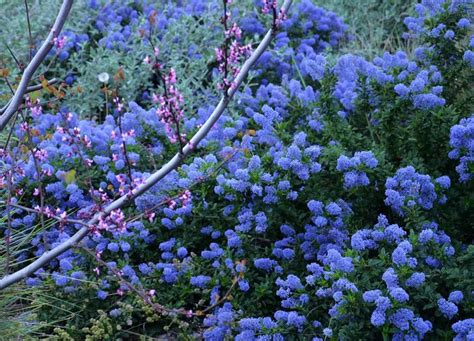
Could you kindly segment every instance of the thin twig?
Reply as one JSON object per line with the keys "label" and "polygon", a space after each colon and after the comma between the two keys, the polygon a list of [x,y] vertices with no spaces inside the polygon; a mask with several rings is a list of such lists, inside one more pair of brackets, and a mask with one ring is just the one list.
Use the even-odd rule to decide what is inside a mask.
{"label": "thin twig", "polygon": [[[88,224],[81,220],[73,219],[67,217],[62,217],[54,215],[48,215],[48,217],[65,223],[69,223],[78,224],[83,226],[90,227]],[[9,204],[7,203],[8,206],[14,207],[27,212],[31,213],[35,213],[41,215],[46,215],[45,211],[29,208],[27,207],[19,204],[11,203]],[[5,203],[3,202],[0,201],[0,203]]]}
{"label": "thin twig", "polygon": [[[32,155],[33,161],[37,175],[38,190],[40,198],[40,206],[42,213],[44,210],[44,195],[43,186],[41,178],[41,168],[39,162],[36,157],[35,152],[36,154],[35,147],[32,142],[32,138],[29,127],[26,130],[28,140],[27,147]],[[40,221],[43,232],[45,228],[44,216],[40,214]],[[47,248],[47,244],[46,233],[44,239],[45,248]],[[24,117],[24,122],[27,119]]]}
{"label": "thin twig", "polygon": [[131,165],[128,155],[127,148],[124,135],[123,133],[122,122],[122,114],[119,110],[118,115],[118,121],[119,131],[121,136],[120,137],[122,141],[122,146],[128,175],[130,182],[130,188],[134,187],[133,186],[133,181]]}
{"label": "thin twig", "polygon": [[20,73],[23,69],[23,65],[22,64],[17,58],[14,53],[11,49],[7,43],[4,43],[5,46],[14,60],[16,64],[20,71]]}
{"label": "thin twig", "polygon": [[13,121],[13,125],[11,127],[5,143],[4,150],[7,150],[9,143],[11,139],[11,137],[15,128],[15,126],[18,116],[18,112],[16,112]]}
{"label": "thin twig", "polygon": [[15,93],[11,84],[7,76],[4,76],[4,79],[11,93],[13,94]]}
{"label": "thin twig", "polygon": [[6,249],[6,256],[5,273],[7,276],[9,272],[10,262],[10,245],[12,229],[12,225],[11,212],[10,205],[12,197],[12,188],[13,184],[11,171],[9,171],[8,174],[7,179],[8,187],[8,191],[7,204],[8,202],[7,211],[7,233],[5,237]]}
{"label": "thin twig", "polygon": [[26,16],[28,28],[29,38],[29,60],[31,63],[32,57],[33,41],[32,37],[30,20],[29,13],[29,9],[28,5],[27,0],[24,1],[25,4]]}
{"label": "thin twig", "polygon": [[[42,84],[38,84],[36,85],[27,87],[27,88],[24,93],[24,95],[41,89],[43,88],[43,85]],[[11,98],[4,107],[0,109],[0,115],[4,113],[10,104],[12,100]],[[48,81],[48,85],[51,85],[57,83],[59,80],[55,78],[52,79]],[[13,88],[12,91],[14,94]],[[21,107],[17,108],[20,109],[20,108]]]}
{"label": "thin twig", "polygon": [[227,12],[227,0],[223,0],[224,13],[222,18],[222,22],[224,27],[224,77],[223,81],[224,87],[224,96],[227,96],[227,92],[229,87],[227,78],[228,76],[228,58],[230,37],[227,36],[227,33],[228,29],[227,22],[229,18]]}
{"label": "thin twig", "polygon": [[229,298],[230,294],[238,282],[242,277],[243,276],[241,273],[236,277],[234,278],[232,284],[223,297],[210,306],[201,311],[197,311],[196,314],[200,316],[205,315],[205,314],[221,304],[222,303]]}

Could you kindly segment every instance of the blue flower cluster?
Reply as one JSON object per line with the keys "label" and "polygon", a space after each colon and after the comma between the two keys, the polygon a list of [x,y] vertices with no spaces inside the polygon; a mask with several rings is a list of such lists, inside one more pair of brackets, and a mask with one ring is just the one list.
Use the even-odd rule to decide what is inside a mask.
{"label": "blue flower cluster", "polygon": [[439,177],[433,182],[430,176],[417,173],[414,167],[409,166],[404,168],[399,169],[394,177],[389,177],[385,184],[386,189],[385,194],[386,196],[385,203],[400,215],[404,214],[403,209],[418,206],[426,210],[432,209],[435,202],[443,203],[446,201],[446,197],[437,193],[435,184],[437,184],[443,189],[448,189],[450,186],[450,179],[446,176]]}
{"label": "blue flower cluster", "polygon": [[450,145],[453,149],[449,152],[449,157],[460,161],[459,165],[455,168],[458,173],[461,182],[466,182],[473,179],[474,155],[474,116],[463,119],[451,128],[450,141]]}
{"label": "blue flower cluster", "polygon": [[371,151],[363,151],[361,152],[356,152],[353,157],[349,158],[347,156],[343,155],[340,156],[337,161],[337,165],[336,169],[341,172],[344,172],[344,187],[349,189],[360,186],[366,186],[370,184],[370,181],[364,169],[364,168],[373,169],[377,167],[378,161],[375,157]]}

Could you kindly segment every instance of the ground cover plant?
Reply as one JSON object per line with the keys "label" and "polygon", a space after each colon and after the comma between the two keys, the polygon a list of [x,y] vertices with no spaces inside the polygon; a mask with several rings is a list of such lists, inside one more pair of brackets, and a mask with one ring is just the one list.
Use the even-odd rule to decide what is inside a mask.
{"label": "ground cover plant", "polygon": [[[32,81],[18,108],[2,131],[0,157],[1,218],[0,223],[0,308],[4,317],[0,323],[6,339],[20,336],[99,340],[105,339],[306,340],[448,340],[474,339],[474,139],[473,70],[474,64],[473,7],[471,1],[423,0],[409,8],[399,4],[407,13],[399,43],[376,42],[366,54],[347,54],[359,39],[340,16],[307,0],[294,1],[288,11],[279,10],[290,2],[258,1],[89,1],[75,3],[63,29],[54,36],[52,47]],[[40,5],[30,4],[31,33],[14,25],[5,28],[2,33],[21,31],[17,39],[3,38],[1,73],[2,123],[27,61],[36,55],[50,20],[33,21]],[[241,84],[240,74],[266,37],[273,39]],[[67,243],[79,233],[82,237],[30,272],[23,271]],[[159,181],[137,194],[171,160],[177,160]],[[61,4],[52,2],[46,10],[57,12]],[[24,15],[17,5],[5,9]],[[394,46],[410,47],[410,51],[395,51]],[[402,29],[395,19],[393,33]],[[220,118],[209,125],[209,117]]]}

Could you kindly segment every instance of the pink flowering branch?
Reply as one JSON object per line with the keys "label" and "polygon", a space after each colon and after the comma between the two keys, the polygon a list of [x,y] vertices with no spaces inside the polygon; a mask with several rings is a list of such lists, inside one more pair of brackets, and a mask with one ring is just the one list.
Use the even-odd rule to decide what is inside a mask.
{"label": "pink flowering branch", "polygon": [[[40,201],[40,205],[41,209],[44,209],[44,194],[42,178],[42,173],[40,165],[40,162],[46,159],[48,154],[46,150],[42,149],[35,148],[32,142],[32,137],[30,129],[27,123],[23,122],[20,129],[26,133],[27,141],[26,145],[31,154],[36,172],[37,181],[38,185],[37,189],[33,194],[34,196],[39,195]],[[40,221],[43,232],[45,229],[45,224],[43,215],[40,215]],[[46,234],[44,237],[45,244],[47,243]]]}
{"label": "pink flowering branch", "polygon": [[11,172],[9,172],[8,174],[7,181],[8,185],[7,206],[7,233],[5,237],[6,249],[6,256],[5,273],[7,274],[9,273],[10,261],[10,246],[12,230],[12,225],[11,208],[12,192],[13,184]]}
{"label": "pink flowering branch", "polygon": [[[229,88],[226,94],[221,99],[215,108],[213,112],[202,126],[183,148],[181,152],[176,153],[164,166],[149,177],[129,194],[124,195],[112,202],[104,209],[100,212],[96,213],[93,218],[88,221],[86,226],[84,226],[68,239],[45,253],[37,259],[27,266],[9,275],[4,276],[0,281],[0,289],[3,289],[31,275],[36,271],[66,251],[79,244],[92,230],[87,226],[95,226],[99,221],[113,212],[122,208],[133,202],[133,200],[142,195],[167,175],[178,167],[183,161],[199,144],[207,135],[227,107],[239,87],[247,76],[251,68],[270,44],[274,36],[275,30],[273,26],[266,34],[260,43],[243,65],[234,80],[235,86]],[[286,13],[293,0],[286,0],[280,10]]]}
{"label": "pink flowering branch", "polygon": [[160,53],[158,48],[154,46],[152,39],[152,30],[150,33],[149,40],[154,52],[154,62],[152,63],[151,58],[147,55],[144,60],[145,63],[151,65],[153,73],[155,74],[161,84],[163,93],[160,95],[153,94],[153,102],[159,104],[157,111],[157,115],[161,122],[164,124],[167,135],[171,143],[179,142],[179,150],[181,154],[185,143],[185,139],[186,135],[180,131],[180,123],[184,115],[184,112],[181,106],[185,100],[176,86],[176,72],[172,67],[167,74],[164,74],[161,63],[158,58],[159,53]]}
{"label": "pink flowering branch", "polygon": [[153,50],[154,59],[152,63],[151,57],[147,55],[144,59],[145,64],[149,64],[154,74],[162,87],[162,95],[153,94],[153,102],[159,104],[156,112],[159,119],[164,124],[167,135],[171,143],[179,142],[179,151],[181,154],[186,141],[186,135],[180,131],[180,123],[184,115],[184,111],[182,107],[184,100],[183,96],[176,86],[176,72],[172,67],[166,75],[158,57],[160,53],[159,48],[155,46],[153,39],[154,35],[153,28],[156,22],[156,17],[157,13],[154,10],[149,17],[149,22],[151,28],[148,37],[149,42]]}
{"label": "pink flowering branch", "polygon": [[233,0],[223,0],[223,4],[224,12],[220,22],[223,24],[224,32],[224,42],[222,46],[216,49],[216,58],[219,63],[219,72],[223,75],[222,83],[217,84],[219,88],[224,90],[224,96],[228,96],[228,89],[236,85],[233,80],[236,77],[240,70],[239,68],[241,59],[250,55],[252,51],[251,44],[243,45],[239,43],[242,31],[235,22],[231,24],[229,29],[229,20],[231,15],[227,9],[227,5],[231,4]]}
{"label": "pink flowering branch", "polygon": [[[224,59],[223,64],[221,63],[220,67],[222,68],[223,67],[224,76],[224,92],[225,96],[227,94],[227,90],[229,85],[226,82],[228,75],[228,48],[230,37],[227,36],[228,24],[228,20],[230,15],[227,11],[227,7],[228,1],[230,4],[230,0],[223,0],[223,5],[224,13],[222,18],[221,19],[222,24],[223,22],[225,36],[224,43],[223,54],[222,58]],[[219,61],[221,53],[220,55],[219,50],[217,54],[218,56],[218,61]]]}
{"label": "pink flowering branch", "polygon": [[8,206],[16,208],[27,212],[45,216],[52,219],[59,221],[63,225],[67,223],[80,224],[78,225],[89,226],[84,221],[76,219],[69,218],[65,212],[55,212],[51,209],[31,208],[18,204],[14,203],[10,203]]}
{"label": "pink flowering branch", "polygon": [[133,185],[133,181],[131,163],[129,159],[128,154],[126,142],[126,134],[124,134],[122,126],[122,113],[124,106],[123,104],[118,97],[117,97],[113,99],[114,104],[116,105],[116,109],[118,114],[118,124],[120,134],[121,142],[121,146],[124,157],[127,170],[130,183],[130,187],[131,186]]}
{"label": "pink flowering branch", "polygon": [[277,0],[263,0],[264,5],[262,9],[263,14],[267,14],[271,12],[273,19],[272,25],[275,32],[277,30],[279,26],[282,21],[286,20],[286,12],[284,8],[282,7],[278,14],[277,5]]}
{"label": "pink flowering branch", "polygon": [[23,100],[23,97],[27,89],[28,84],[36,71],[48,54],[54,45],[57,38],[62,29],[64,24],[73,4],[73,0],[64,0],[54,24],[48,36],[32,59],[24,70],[22,77],[13,97],[4,112],[0,118],[0,133],[4,129],[20,106]]}

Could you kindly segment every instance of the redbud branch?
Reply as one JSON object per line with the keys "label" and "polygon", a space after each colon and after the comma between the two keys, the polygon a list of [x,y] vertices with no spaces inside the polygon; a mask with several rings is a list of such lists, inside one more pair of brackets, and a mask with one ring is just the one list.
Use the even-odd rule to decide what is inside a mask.
{"label": "redbud branch", "polygon": [[184,146],[184,141],[181,135],[180,128],[180,124],[179,119],[174,109],[172,104],[169,99],[170,99],[165,78],[161,72],[160,68],[160,64],[158,59],[158,55],[155,52],[157,49],[153,42],[152,35],[153,37],[153,24],[150,30],[149,41],[152,48],[154,52],[154,62],[152,69],[155,74],[158,78],[163,87],[163,97],[165,100],[165,104],[168,108],[171,114],[174,123],[176,127],[176,134],[178,139],[179,145],[179,150],[181,154]]}
{"label": "redbud branch", "polygon": [[227,36],[228,27],[227,23],[228,19],[227,12],[227,0],[223,0],[224,10],[224,15],[222,19],[223,20],[224,30],[224,95],[227,96],[227,91],[229,87],[228,82],[227,84],[228,70],[228,53],[229,43],[230,37]]}
{"label": "redbud branch", "polygon": [[31,27],[29,13],[29,9],[28,5],[27,0],[24,1],[25,5],[25,9],[27,22],[28,27],[29,39],[29,60],[31,63],[32,57],[33,40],[32,38]]}
{"label": "redbud branch", "polygon": [[4,149],[7,150],[9,143],[11,139],[11,137],[13,133],[18,116],[18,111],[14,116],[13,123],[12,127],[11,127],[5,143]]}
{"label": "redbud branch", "polygon": [[[155,72],[156,73],[160,80],[163,86],[164,96],[167,105],[172,115],[173,120],[176,126],[176,133],[178,138],[179,144],[180,152],[181,154],[184,146],[184,142],[181,136],[180,129],[180,123],[175,111],[174,110],[169,100],[169,96],[167,88],[165,79],[158,68]],[[157,56],[156,59],[157,61]]]}
{"label": "redbud branch", "polygon": [[[10,242],[12,230],[11,219],[11,207],[8,205],[7,208],[7,235],[5,236],[6,250],[6,255],[5,274],[9,274],[10,260]],[[12,176],[11,172],[9,170],[7,177],[8,190],[7,203],[9,204],[11,202],[12,196],[12,189],[13,185]]]}
{"label": "redbud branch", "polygon": [[58,15],[52,28],[48,36],[40,48],[24,71],[19,85],[11,101],[2,116],[0,116],[0,132],[4,129],[14,114],[18,109],[22,101],[29,82],[38,68],[54,45],[54,40],[60,33],[72,6],[74,0],[64,0]]}
{"label": "redbud branch", "polygon": [[[52,216],[47,216],[58,221],[62,221],[66,223],[70,223],[77,224],[84,226],[90,227],[88,224],[81,220],[66,218],[54,215]],[[33,213],[41,215],[45,215],[44,211],[31,208],[18,204],[12,203],[8,204],[7,202],[6,205],[20,209],[30,213]],[[0,203],[4,203],[5,202],[0,202]]]}
{"label": "redbud branch", "polygon": [[[42,212],[44,209],[44,196],[43,187],[41,179],[41,169],[35,153],[35,147],[32,143],[32,138],[29,127],[26,130],[28,141],[27,146],[32,156],[37,176],[38,189],[40,198],[40,206]],[[43,232],[45,230],[45,226],[44,217],[43,215],[40,215],[40,221]],[[44,239],[45,248],[47,248],[47,243],[46,236],[45,234]]]}
{"label": "redbud branch", "polygon": [[[190,189],[199,184],[216,175],[228,161],[232,159],[241,148],[237,148],[232,154],[227,156],[214,170],[211,174],[203,178],[199,179],[190,185],[188,189]],[[10,199],[6,202],[0,201],[0,204],[4,204],[8,207],[14,207],[27,212],[32,213],[43,215],[47,214],[43,210],[39,210],[31,208],[15,203],[11,203]],[[48,217],[60,221],[64,222],[77,224],[91,228],[91,226],[83,221],[82,220],[72,219],[67,216],[66,217],[52,216],[48,215]],[[179,193],[173,197],[163,200],[148,210],[151,211],[165,204],[170,200],[177,199],[183,193]],[[127,224],[133,222],[145,216],[145,212],[138,215],[127,220]],[[7,174],[12,175],[8,171]],[[9,210],[7,214],[10,214]]]}
{"label": "redbud branch", "polygon": [[[13,96],[14,94],[15,93],[11,84],[7,76],[5,74],[4,77],[3,77],[8,87],[12,94]],[[9,99],[9,101],[5,107],[6,109],[6,107],[10,101]],[[0,113],[1,115],[1,111]]]}
{"label": "redbud branch", "polygon": [[121,136],[120,137],[122,140],[122,146],[126,165],[131,187],[133,186],[133,179],[132,175],[131,164],[128,157],[127,148],[123,132],[122,123],[122,115],[121,110],[118,109],[118,123],[119,131]]}
{"label": "redbud branch", "polygon": [[[39,90],[43,89],[44,85],[42,84],[38,84],[36,85],[30,86],[26,88],[25,94]],[[47,81],[47,85],[51,85],[56,83],[60,81],[59,80],[55,78],[50,79],[52,80]]]}
{"label": "redbud branch", "polygon": [[[25,156],[23,156],[23,158],[18,160],[18,163],[25,164],[27,163],[29,159],[27,155]],[[0,177],[2,177],[8,174],[9,170],[4,170],[6,171],[0,172]]]}
{"label": "redbud branch", "polygon": [[[274,28],[272,27],[266,34],[258,46],[245,62],[234,80],[236,86],[228,88],[227,96],[223,96],[211,115],[196,133],[184,147],[181,153],[176,153],[161,169],[154,173],[142,184],[133,190],[131,194],[126,194],[109,204],[102,212],[95,215],[88,223],[88,225],[94,225],[98,222],[100,217],[106,216],[115,210],[123,207],[129,204],[136,198],[142,195],[167,175],[178,167],[182,162],[198,145],[207,135],[227,107],[230,101],[243,81],[247,76],[251,68],[270,44],[273,38]],[[0,281],[0,289],[3,289],[29,276],[55,258],[79,243],[90,231],[88,227],[84,226],[71,237],[47,252],[27,266],[9,275],[3,277]],[[280,9],[286,13],[293,0],[286,0]]]}
{"label": "redbud branch", "polygon": [[20,73],[23,69],[23,66],[21,62],[18,59],[7,43],[4,43],[4,44],[12,57],[14,59],[15,63],[20,71]]}
{"label": "redbud branch", "polygon": [[[40,90],[44,87],[43,86],[42,84],[38,84],[36,85],[27,87],[24,93],[24,95],[35,91]],[[4,113],[8,107],[12,100],[11,98],[4,107],[0,109],[0,115]],[[48,85],[50,85],[54,84],[58,82],[58,79],[54,78],[48,81]]]}
{"label": "redbud branch", "polygon": [[272,23],[275,33],[277,29],[277,16],[278,18],[276,6],[272,6],[272,9],[273,23]]}

